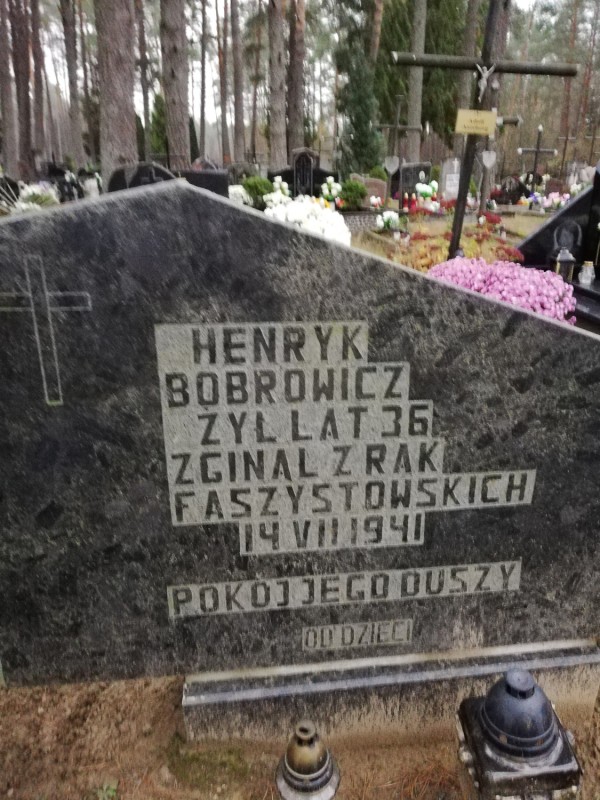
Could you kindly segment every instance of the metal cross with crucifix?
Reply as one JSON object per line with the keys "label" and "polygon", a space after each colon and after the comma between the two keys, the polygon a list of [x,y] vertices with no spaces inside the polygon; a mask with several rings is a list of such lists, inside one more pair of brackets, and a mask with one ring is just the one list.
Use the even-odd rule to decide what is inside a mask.
{"label": "metal cross with crucifix", "polygon": [[92,307],[90,294],[86,292],[58,292],[48,291],[44,266],[41,259],[31,258],[26,261],[24,268],[25,284],[20,291],[0,292],[0,312],[25,312],[31,315],[33,334],[36,345],[45,400],[48,405],[54,406],[63,405],[60,368],[54,328],[54,315],[66,312],[90,311]]}
{"label": "metal cross with crucifix", "polygon": [[[393,62],[398,66],[430,67],[473,71],[477,70],[479,74],[478,85],[479,91],[475,101],[475,110],[483,109],[489,89],[489,79],[492,74],[508,73],[572,77],[577,74],[577,65],[561,63],[547,64],[499,60],[495,62],[492,57],[494,38],[499,23],[502,3],[490,1],[484,36],[481,58],[477,59],[469,57],[423,54],[418,56],[412,53],[392,53]],[[475,155],[477,136],[468,134],[461,168],[459,188],[455,211],[451,242],[449,249],[449,257],[453,259],[459,247],[468,193]]]}
{"label": "metal cross with crucifix", "polygon": [[518,155],[521,156],[525,154],[534,153],[534,160],[532,173],[533,177],[533,183],[535,186],[539,156],[542,154],[551,155],[555,157],[559,154],[556,149],[542,148],[541,146],[543,131],[543,125],[539,124],[537,131],[538,133],[535,147],[519,147],[517,150]]}

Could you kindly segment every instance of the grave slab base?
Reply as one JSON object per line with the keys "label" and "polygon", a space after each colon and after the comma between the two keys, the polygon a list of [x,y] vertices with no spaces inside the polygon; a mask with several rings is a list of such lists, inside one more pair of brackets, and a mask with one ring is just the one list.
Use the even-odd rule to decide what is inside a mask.
{"label": "grave slab base", "polygon": [[508,669],[516,665],[531,671],[553,703],[563,724],[581,738],[588,730],[600,684],[600,649],[592,639],[484,649],[467,653],[451,652],[427,656],[400,656],[239,671],[189,675],[184,685],[182,705],[187,739],[191,741],[230,739],[286,741],[296,720],[310,717],[325,737],[347,737],[411,743],[454,740],[455,736],[455,713],[464,697],[482,695]]}

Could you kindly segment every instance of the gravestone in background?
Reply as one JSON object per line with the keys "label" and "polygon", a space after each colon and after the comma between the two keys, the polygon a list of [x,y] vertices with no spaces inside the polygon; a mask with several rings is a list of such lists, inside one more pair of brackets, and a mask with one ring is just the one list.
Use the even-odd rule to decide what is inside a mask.
{"label": "gravestone in background", "polygon": [[[457,677],[472,682],[516,662],[531,668],[573,669],[597,662],[600,499],[598,494],[600,342],[596,339],[279,224],[176,180],[0,223],[0,531],[0,658],[8,685],[191,672],[185,700],[191,730],[244,732],[260,724],[279,736],[295,713],[314,713],[318,721],[346,719],[347,729],[397,725],[398,715],[414,713],[413,729],[424,728],[422,708],[454,714]],[[582,685],[598,687],[595,679],[567,680],[568,708],[590,706]],[[443,700],[431,694],[445,680]]]}
{"label": "gravestone in background", "polygon": [[308,148],[302,148],[293,152],[292,157],[293,181],[293,196],[304,195],[313,196],[315,193],[314,171],[318,164],[318,153]]}
{"label": "gravestone in background", "polygon": [[367,195],[364,201],[365,207],[370,207],[370,197],[373,196],[378,197],[383,201],[385,197],[386,187],[386,182],[380,179],[361,175],[357,173],[352,173],[349,179],[358,181],[364,184],[367,190]]}
{"label": "gravestone in background", "polygon": [[[593,185],[579,193],[565,206],[554,214],[541,226],[518,245],[524,257],[524,265],[553,269],[560,247],[565,245],[576,259],[575,281],[573,281],[574,293],[577,301],[576,316],[600,325],[600,267],[597,256],[600,240],[600,164],[596,167]],[[596,278],[591,285],[581,285],[577,279],[580,265],[587,260],[596,264]]]}
{"label": "gravestone in background", "polygon": [[415,162],[413,163],[405,162],[400,164],[399,169],[392,175],[391,184],[391,188],[392,196],[402,198],[407,191],[409,195],[415,192],[416,184],[421,182],[428,183],[430,179],[431,171],[431,162]]}
{"label": "gravestone in background", "polygon": [[442,167],[440,185],[440,190],[441,194],[445,200],[449,200],[456,199],[458,195],[460,172],[460,160],[455,158],[453,159],[447,159],[443,162]]}
{"label": "gravestone in background", "polygon": [[157,163],[149,162],[142,162],[119,167],[111,174],[106,191],[110,192],[150,185],[174,179],[175,175],[166,168]]}
{"label": "gravestone in background", "polygon": [[183,170],[177,171],[177,176],[185,179],[189,183],[197,188],[207,190],[224,197],[228,197],[229,177],[228,170],[215,169],[207,170]]}

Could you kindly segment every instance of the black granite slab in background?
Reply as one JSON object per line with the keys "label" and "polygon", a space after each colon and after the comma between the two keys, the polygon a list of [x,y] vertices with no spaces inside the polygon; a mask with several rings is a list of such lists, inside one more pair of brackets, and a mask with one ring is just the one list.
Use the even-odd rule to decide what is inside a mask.
{"label": "black granite slab in background", "polygon": [[[525,266],[553,267],[560,248],[565,247],[570,251],[576,260],[577,267],[587,260],[595,262],[600,234],[598,226],[600,222],[600,161],[595,170],[593,185],[577,195],[518,245],[518,249],[523,253]],[[574,283],[576,291],[579,287]],[[600,273],[595,276],[600,279]]]}
{"label": "black granite slab in background", "polygon": [[[422,653],[594,637],[598,635],[600,420],[600,340],[570,328],[510,309],[360,253],[287,228],[176,180],[0,223],[0,659],[8,684],[194,672],[409,653]],[[427,514],[423,545],[264,555],[241,555],[235,524],[173,526],[170,513],[154,325],[169,323],[253,323],[363,319],[369,325],[369,361],[410,362],[410,397],[433,402],[433,436],[445,439],[444,470],[453,473],[536,470],[531,504]],[[521,577],[518,591],[288,610],[169,619],[167,586],[369,572],[520,560]],[[302,649],[302,627],[373,623],[398,618],[413,620],[412,643],[311,652]],[[60,385],[51,366],[59,364]]]}

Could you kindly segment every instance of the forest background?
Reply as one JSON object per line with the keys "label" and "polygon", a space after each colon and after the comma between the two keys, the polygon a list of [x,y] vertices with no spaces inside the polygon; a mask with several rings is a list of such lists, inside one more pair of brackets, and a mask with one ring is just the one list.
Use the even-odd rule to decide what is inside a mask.
{"label": "forest background", "polygon": [[[437,161],[453,152],[460,156],[463,138],[453,136],[457,107],[469,107],[477,82],[471,73],[394,66],[391,51],[470,55],[479,54],[489,1],[479,0],[0,0],[0,146],[5,174],[32,180],[48,160],[101,169],[106,178],[117,165],[151,158],[178,170],[201,156],[223,165],[253,162],[276,171],[291,162],[291,151],[306,145],[320,152],[323,162],[347,176],[352,171],[366,172],[382,161],[389,147],[376,125],[394,121],[398,96],[402,95],[400,122],[424,128],[400,142],[400,155],[411,161],[423,159]],[[543,167],[557,171],[566,158],[595,163],[600,94],[600,58],[598,52],[600,5],[596,0],[490,0],[502,4],[504,11],[495,46],[497,56],[519,60],[580,63],[579,75],[573,79],[504,75],[500,81],[499,114],[523,116],[523,126],[500,132],[498,152],[503,175],[527,168],[516,148],[534,145],[539,124],[544,124],[544,147],[556,147],[560,154]]]}

